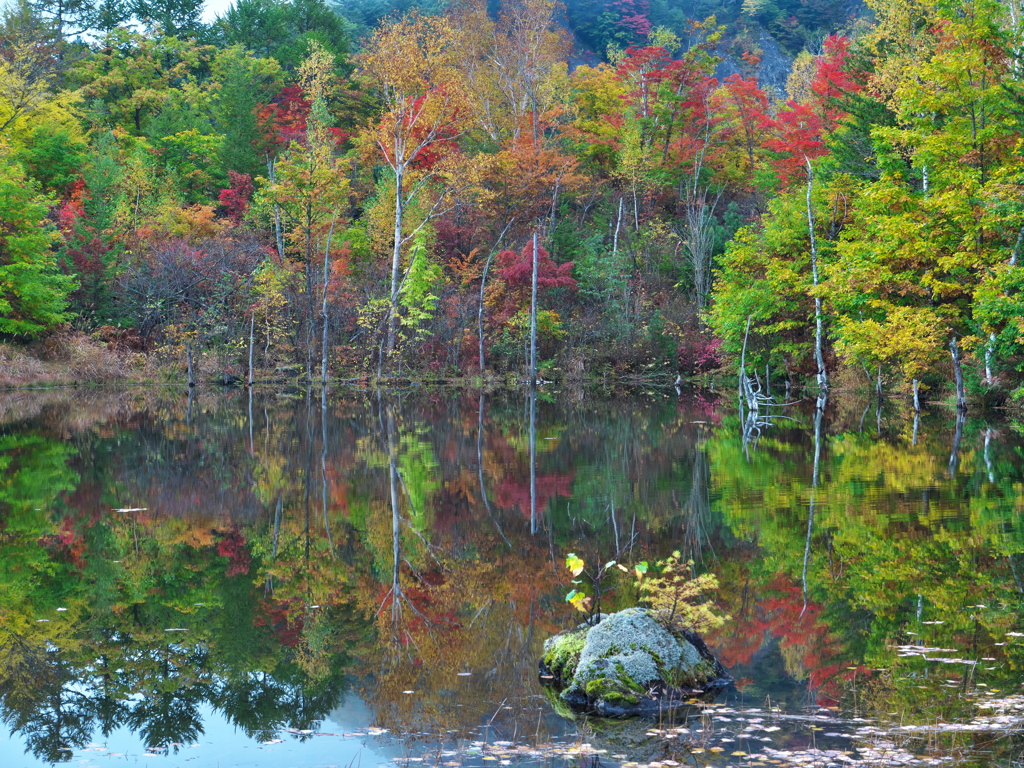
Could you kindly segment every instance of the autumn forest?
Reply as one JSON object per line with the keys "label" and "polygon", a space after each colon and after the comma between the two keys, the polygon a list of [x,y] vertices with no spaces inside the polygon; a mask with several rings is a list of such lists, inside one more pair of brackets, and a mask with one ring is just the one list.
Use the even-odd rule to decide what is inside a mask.
{"label": "autumn forest", "polygon": [[[352,2],[329,8],[322,0],[239,0],[209,24],[197,2],[24,0],[7,5],[0,30],[0,358],[11,365],[32,355],[80,367],[77,378],[171,376],[230,382],[276,376],[315,381],[363,375],[464,377],[527,373],[533,331],[539,377],[698,377],[745,365],[769,386],[870,386],[941,399],[1004,401],[1020,397],[1024,357],[1021,248],[1024,238],[1024,94],[1021,11],[1017,1],[872,0],[853,16],[827,3],[790,13],[787,3],[744,3],[742,12],[697,3],[709,15],[691,20],[671,3],[631,0],[597,3],[455,1],[408,6]],[[767,83],[763,56],[784,56],[789,76]]]}

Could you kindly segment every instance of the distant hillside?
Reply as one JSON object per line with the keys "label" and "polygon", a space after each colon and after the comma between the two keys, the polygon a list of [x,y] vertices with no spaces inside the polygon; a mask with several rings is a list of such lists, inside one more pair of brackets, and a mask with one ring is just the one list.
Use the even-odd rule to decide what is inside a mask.
{"label": "distant hillside", "polygon": [[[563,0],[566,7],[566,22],[576,42],[575,59],[592,64],[606,59],[609,47],[625,48],[645,42],[650,31],[659,27],[668,28],[686,42],[691,22],[713,16],[726,30],[719,50],[724,59],[720,74],[724,76],[732,73],[757,74],[763,85],[783,89],[794,58],[802,51],[820,52],[821,42],[829,34],[852,29],[866,17],[867,10],[862,0]],[[453,4],[450,0],[337,0],[333,5],[353,26],[357,40],[388,15],[407,13],[415,7],[431,14]],[[756,67],[744,53],[761,59]],[[488,2],[496,14],[499,3],[495,0]]]}

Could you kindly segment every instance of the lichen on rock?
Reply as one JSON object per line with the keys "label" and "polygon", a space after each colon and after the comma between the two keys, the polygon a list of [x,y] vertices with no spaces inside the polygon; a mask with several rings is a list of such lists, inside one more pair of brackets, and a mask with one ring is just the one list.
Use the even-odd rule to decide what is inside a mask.
{"label": "lichen on rock", "polygon": [[658,712],[672,701],[679,703],[694,689],[706,690],[725,685],[729,680],[723,668],[697,636],[669,632],[647,609],[631,608],[606,617],[594,626],[584,625],[552,637],[546,643],[541,668],[546,683],[560,690],[560,698],[576,711],[586,711],[607,716],[620,716]]}

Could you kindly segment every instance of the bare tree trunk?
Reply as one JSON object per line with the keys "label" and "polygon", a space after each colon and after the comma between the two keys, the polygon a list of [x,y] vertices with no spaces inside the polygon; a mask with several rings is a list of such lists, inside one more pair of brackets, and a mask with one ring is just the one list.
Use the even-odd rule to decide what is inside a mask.
{"label": "bare tree trunk", "polygon": [[[284,259],[284,252],[283,231],[281,217],[281,211],[279,203],[275,201],[274,208],[275,241],[279,258]],[[268,179],[273,184],[276,180],[276,167],[273,159],[268,155],[266,158],[268,170]]]}
{"label": "bare tree trunk", "polygon": [[321,367],[321,382],[325,387],[327,383],[328,353],[328,302],[329,270],[329,258],[334,228],[337,218],[336,213],[332,220],[325,249],[322,307],[322,344]]}
{"label": "bare tree trunk", "polygon": [[186,344],[187,367],[188,385],[190,389],[196,387],[196,382],[194,374],[193,351],[191,341]]}
{"label": "bare tree trunk", "polygon": [[996,340],[996,334],[990,331],[985,353],[985,384],[991,384],[992,380],[992,360],[994,352],[994,347]]}
{"label": "bare tree trunk", "polygon": [[[818,260],[815,232],[815,225],[812,206],[813,172],[810,161],[805,157],[808,180],[806,199],[807,203],[807,215],[811,254],[812,268],[812,282],[816,294],[814,298],[815,310],[815,359],[817,366],[817,380],[821,393],[827,396],[829,385],[828,376],[823,357],[823,328],[822,305],[821,297],[816,293],[819,285]],[[819,408],[822,401],[819,397]]]}
{"label": "bare tree trunk", "polygon": [[478,309],[479,366],[481,377],[484,373],[485,369],[484,317],[485,307],[485,292],[487,277],[493,257],[500,245],[505,235],[516,219],[513,217],[508,223],[502,232],[488,256],[482,273]]}
{"label": "bare tree trunk", "polygon": [[485,371],[485,350],[484,327],[485,297],[485,291],[487,276],[494,253],[493,250],[488,256],[482,273],[478,309],[478,330],[479,352],[479,365],[480,375],[483,376]]}
{"label": "bare tree trunk", "polygon": [[248,355],[248,386],[251,388],[254,382],[253,363],[254,339],[254,315],[250,315],[250,322],[249,346]]}
{"label": "bare tree trunk", "polygon": [[404,179],[404,169],[400,166],[395,169],[396,181],[396,192],[394,226],[394,240],[392,258],[390,306],[387,327],[387,342],[385,352],[390,353],[395,349],[397,330],[398,298],[400,287],[400,277],[402,234],[404,215],[403,185]]}
{"label": "bare tree trunk", "polygon": [[530,321],[530,368],[529,372],[531,387],[537,383],[537,299],[538,277],[538,235],[535,229],[533,237],[532,271]]}
{"label": "bare tree trunk", "polygon": [[877,369],[876,384],[875,388],[876,392],[876,396],[879,401],[883,400],[882,377],[882,367],[880,364]]}
{"label": "bare tree trunk", "polygon": [[633,197],[634,219],[634,230],[638,233],[640,229],[639,223],[638,200],[637,186],[633,183]]}
{"label": "bare tree trunk", "polygon": [[920,383],[918,379],[914,378],[912,382],[913,394],[913,403],[915,412],[919,413],[921,409],[920,404],[919,391],[919,387]]}
{"label": "bare tree trunk", "polygon": [[613,243],[613,252],[612,256],[613,258],[613,263],[617,257],[620,230],[621,226],[623,202],[622,198],[620,197],[618,208],[618,213],[614,232]]}
{"label": "bare tree trunk", "polygon": [[745,372],[745,356],[751,322],[751,316],[748,315],[743,345],[741,352],[740,368],[738,382],[741,405],[744,400],[750,401],[749,392],[749,385],[747,376]]}
{"label": "bare tree trunk", "polygon": [[967,403],[964,384],[962,366],[962,358],[956,337],[952,337],[949,343],[953,365],[956,390],[956,407],[958,412],[967,411]]}
{"label": "bare tree trunk", "polygon": [[709,201],[707,187],[701,188],[695,180],[694,185],[688,185],[684,204],[686,223],[686,233],[685,248],[693,273],[694,300],[699,310],[706,308],[711,288],[712,270],[712,253],[714,245],[714,210],[720,198],[720,192]]}

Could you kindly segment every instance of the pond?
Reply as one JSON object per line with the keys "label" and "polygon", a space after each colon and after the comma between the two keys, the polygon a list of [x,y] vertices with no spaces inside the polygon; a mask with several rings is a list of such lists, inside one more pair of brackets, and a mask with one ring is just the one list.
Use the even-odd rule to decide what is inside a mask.
{"label": "pond", "polygon": [[[79,766],[383,766],[592,765],[616,766],[737,765],[1018,765],[1024,754],[1024,428],[997,415],[977,413],[959,424],[943,409],[916,418],[904,405],[835,398],[821,417],[800,404],[742,422],[732,395],[652,389],[480,393],[420,390],[385,392],[342,389],[330,392],[157,391],[9,393],[0,396],[0,760],[5,768],[67,763]],[[541,685],[537,667],[545,639],[581,619],[564,597],[573,587],[564,559],[572,552],[589,563],[655,561],[674,552],[720,582],[713,605],[730,619],[705,638],[736,681],[725,693],[695,703],[673,721],[570,719]],[[634,605],[639,596],[633,575],[614,570],[603,585],[605,610]]]}

